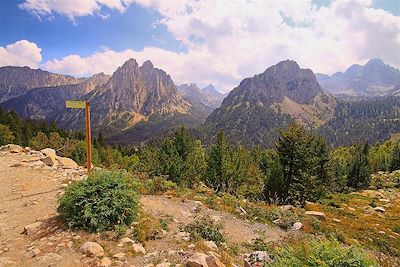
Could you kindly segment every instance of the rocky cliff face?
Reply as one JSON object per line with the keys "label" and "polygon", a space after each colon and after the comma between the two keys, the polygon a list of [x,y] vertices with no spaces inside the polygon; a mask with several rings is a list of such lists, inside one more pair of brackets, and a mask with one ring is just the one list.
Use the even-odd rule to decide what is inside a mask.
{"label": "rocky cliff face", "polygon": [[392,95],[396,95],[400,86],[400,71],[397,69],[385,64],[381,59],[372,59],[364,65],[355,64],[349,67],[344,73],[338,72],[331,76],[324,74],[317,74],[318,81],[323,89],[336,94],[342,94],[354,96],[367,96],[371,97],[375,96]]}
{"label": "rocky cliff face", "polygon": [[56,117],[65,112],[65,100],[77,100],[82,98],[86,94],[98,86],[102,85],[109,80],[110,76],[100,73],[93,76],[78,84],[73,84],[31,89],[25,94],[11,99],[1,104],[1,107],[6,110],[13,110],[22,116],[26,118],[39,119],[43,119],[49,122],[53,121]]}
{"label": "rocky cliff face", "polygon": [[79,79],[69,76],[57,74],[52,73],[38,69],[32,69],[28,67],[19,67],[8,66],[0,68],[0,103],[16,97],[20,96],[24,94],[29,90],[33,88],[44,87],[51,87],[70,84],[75,84],[79,83],[83,81],[83,79]]}
{"label": "rocky cliff face", "polygon": [[[81,98],[90,101],[92,113],[92,122],[94,129],[102,129],[108,133],[116,133],[122,129],[126,129],[134,125],[140,121],[146,121],[152,114],[185,114],[189,113],[191,105],[183,99],[177,90],[170,76],[162,70],[155,68],[149,60],[145,62],[140,67],[134,59],[130,59],[116,70],[108,81],[103,85],[96,88]],[[57,117],[56,120],[61,126],[68,128],[79,128],[84,125],[82,116],[77,116],[78,111],[68,111]]]}
{"label": "rocky cliff face", "polygon": [[209,85],[201,90],[196,84],[184,84],[177,86],[178,90],[182,95],[184,99],[194,106],[196,106],[200,109],[204,111],[208,116],[212,111],[220,106],[225,95],[218,92],[213,85]]}
{"label": "rocky cliff face", "polygon": [[328,121],[333,115],[336,104],[335,99],[328,95],[324,94],[315,77],[312,71],[308,69],[301,69],[296,62],[288,60],[279,63],[267,69],[265,72],[243,80],[238,87],[234,88],[231,92],[224,100],[220,108],[216,109],[207,119],[204,125],[205,131],[214,135],[220,129],[224,129],[230,139],[246,145],[270,145],[276,138],[278,133],[277,129],[286,126],[289,122],[296,121],[310,128],[316,128]]}

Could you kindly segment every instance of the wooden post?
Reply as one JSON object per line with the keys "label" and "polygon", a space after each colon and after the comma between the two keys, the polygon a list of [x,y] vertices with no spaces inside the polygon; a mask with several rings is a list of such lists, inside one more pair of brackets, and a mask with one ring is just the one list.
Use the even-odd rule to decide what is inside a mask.
{"label": "wooden post", "polygon": [[91,137],[90,118],[90,103],[87,101],[85,101],[86,121],[86,134],[87,152],[87,170],[89,174],[91,171],[92,164],[91,157]]}

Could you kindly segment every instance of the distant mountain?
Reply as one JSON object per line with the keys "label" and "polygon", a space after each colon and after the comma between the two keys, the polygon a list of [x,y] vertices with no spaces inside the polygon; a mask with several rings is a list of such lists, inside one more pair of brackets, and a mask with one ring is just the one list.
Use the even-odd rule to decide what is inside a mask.
{"label": "distant mountain", "polygon": [[195,107],[200,111],[205,114],[204,118],[210,114],[214,110],[220,106],[225,95],[217,91],[213,85],[209,85],[201,90],[196,84],[183,84],[177,87],[178,91],[180,92],[184,99]]}
{"label": "distant mountain", "polygon": [[243,80],[238,87],[234,88],[224,100],[220,108],[216,109],[206,120],[202,129],[209,134],[215,135],[220,129],[224,130],[230,140],[240,144],[269,146],[275,141],[278,135],[277,129],[284,127],[291,122],[296,121],[310,128],[316,129],[332,118],[336,104],[336,100],[323,92],[312,71],[308,69],[301,69],[295,61],[285,60],[269,68],[265,72]]}
{"label": "distant mountain", "polygon": [[215,86],[211,84],[210,84],[201,90],[206,93],[206,94],[214,97],[218,99],[221,103],[219,103],[219,105],[221,104],[223,100],[223,99],[229,94],[225,93],[224,94],[216,90]]}
{"label": "distant mountain", "polygon": [[331,76],[324,74],[316,74],[318,81],[323,89],[334,94],[341,94],[355,96],[367,96],[400,95],[400,70],[386,64],[380,59],[372,59],[362,66],[357,64],[355,64],[349,67],[344,73],[338,72]]}
{"label": "distant mountain", "polygon": [[8,66],[4,67],[0,67],[0,103],[19,96],[23,95],[33,88],[44,87],[50,87],[71,84],[77,84],[83,81],[83,79],[79,79],[69,76],[57,74],[52,73],[38,69],[32,69],[28,67],[21,67]]}
{"label": "distant mountain", "polygon": [[11,99],[1,104],[1,107],[6,110],[13,110],[25,118],[38,119],[43,119],[49,122],[56,120],[57,116],[61,116],[62,113],[66,112],[65,105],[65,100],[78,100],[98,86],[102,85],[109,80],[110,76],[103,73],[93,75],[93,76],[78,84],[72,84],[40,88],[34,88],[30,90],[25,94]]}

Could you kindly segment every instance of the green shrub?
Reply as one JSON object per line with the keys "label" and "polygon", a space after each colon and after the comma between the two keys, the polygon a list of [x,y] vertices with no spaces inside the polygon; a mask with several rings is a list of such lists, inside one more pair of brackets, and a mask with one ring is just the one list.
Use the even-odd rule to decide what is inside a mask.
{"label": "green shrub", "polygon": [[295,244],[294,246],[287,246],[278,250],[274,256],[275,261],[268,266],[284,267],[282,266],[311,266],[334,267],[367,267],[379,266],[376,260],[368,255],[358,247],[352,246],[343,246],[336,240],[325,240],[313,240],[310,242],[303,242],[299,244]]}
{"label": "green shrub", "polygon": [[177,186],[174,182],[167,180],[164,178],[159,176],[149,179],[145,180],[141,186],[140,191],[143,194],[162,194],[166,192],[172,190],[176,190]]}
{"label": "green shrub", "polygon": [[91,174],[86,180],[76,182],[67,187],[65,193],[59,200],[59,204],[58,211],[60,215],[67,223],[68,227],[82,229],[90,231],[102,231],[114,229],[118,226],[125,226],[129,225],[137,218],[137,214],[139,202],[136,190],[136,183],[132,177],[127,174],[120,172],[107,172],[103,171]]}
{"label": "green shrub", "polygon": [[289,210],[274,209],[268,214],[268,218],[280,227],[285,230],[286,230],[292,227],[294,223],[298,221],[298,217],[294,212]]}
{"label": "green shrub", "polygon": [[400,224],[396,225],[393,229],[393,231],[400,234]]}
{"label": "green shrub", "polygon": [[213,241],[217,244],[219,244],[225,241],[224,237],[220,231],[220,226],[213,223],[212,219],[207,217],[203,217],[190,224],[186,225],[184,229],[187,232],[191,234],[194,239],[198,239],[200,237],[207,240],[212,241]]}

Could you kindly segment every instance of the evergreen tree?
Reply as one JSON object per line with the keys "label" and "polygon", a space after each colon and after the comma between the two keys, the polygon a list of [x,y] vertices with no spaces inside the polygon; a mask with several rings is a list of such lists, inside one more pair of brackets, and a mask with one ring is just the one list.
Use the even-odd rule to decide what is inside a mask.
{"label": "evergreen tree", "polygon": [[30,142],[29,144],[32,149],[36,150],[40,150],[45,148],[49,146],[49,140],[46,134],[40,131],[39,131],[35,137],[31,138]]}
{"label": "evergreen tree", "polygon": [[347,178],[348,176],[348,180],[347,185],[355,189],[359,189],[367,187],[369,185],[371,176],[371,169],[368,162],[368,148],[369,150],[367,143],[363,146],[357,146],[355,154],[352,159],[349,168]]}
{"label": "evergreen tree", "polygon": [[9,126],[8,125],[0,124],[0,146],[8,144],[13,142],[15,138],[12,131],[11,131]]}
{"label": "evergreen tree", "polygon": [[393,149],[391,154],[391,158],[389,170],[391,171],[400,170],[400,141],[396,143]]}
{"label": "evergreen tree", "polygon": [[224,135],[224,131],[220,130],[217,137],[216,143],[212,145],[208,154],[207,161],[207,168],[205,180],[207,184],[218,192],[226,190],[228,182],[229,176],[229,170],[231,162],[231,149]]}
{"label": "evergreen tree", "polygon": [[328,179],[328,175],[326,168],[328,161],[328,153],[325,141],[307,133],[302,126],[291,124],[286,131],[281,130],[279,140],[276,147],[280,162],[283,167],[283,174],[284,180],[283,193],[282,197],[286,199],[291,203],[304,205],[306,200],[313,200],[319,197],[322,191],[321,185],[325,183]]}
{"label": "evergreen tree", "polygon": [[264,199],[268,201],[271,199],[278,197],[282,197],[284,194],[284,172],[283,167],[276,152],[272,151],[265,151],[262,155],[260,162],[260,168],[264,175],[264,180],[263,195]]}

